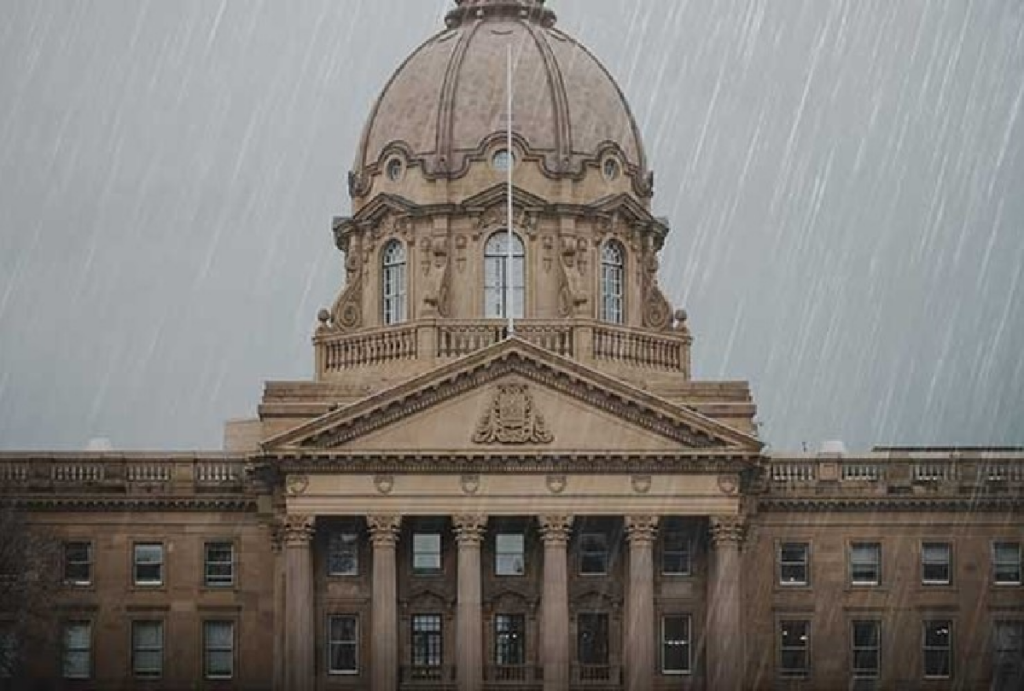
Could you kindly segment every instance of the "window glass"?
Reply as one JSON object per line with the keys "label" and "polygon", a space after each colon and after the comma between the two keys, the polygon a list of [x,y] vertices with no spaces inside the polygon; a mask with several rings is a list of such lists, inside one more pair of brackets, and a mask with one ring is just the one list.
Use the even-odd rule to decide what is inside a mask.
{"label": "window glass", "polygon": [[779,548],[779,584],[784,585],[807,585],[809,581],[809,546],[805,543],[782,543]]}
{"label": "window glass", "polygon": [[413,568],[415,573],[435,573],[441,571],[442,566],[441,553],[441,535],[436,533],[416,533],[413,537]]}
{"label": "window glass", "polygon": [[64,582],[70,585],[86,586],[91,584],[92,577],[91,573],[92,561],[92,546],[89,541],[64,542]]}
{"label": "window glass", "polygon": [[11,623],[0,621],[0,678],[9,678],[14,676],[17,670],[19,661],[18,657],[19,653],[17,636]]}
{"label": "window glass", "polygon": [[951,658],[952,640],[952,622],[948,620],[931,620],[924,623],[924,676],[947,678],[952,676],[952,662]]}
{"label": "window glass", "polygon": [[690,617],[686,615],[673,615],[662,618],[662,671],[667,674],[678,674],[689,673],[691,669]]}
{"label": "window glass", "polygon": [[1018,691],[1024,687],[1024,621],[998,621],[994,623],[993,636],[993,691]]}
{"label": "window glass", "polygon": [[855,585],[876,585],[880,584],[881,568],[881,549],[879,543],[853,543],[850,548],[850,564],[851,582]]}
{"label": "window glass", "polygon": [[328,539],[328,574],[334,576],[353,576],[358,575],[359,549],[359,536],[354,530],[331,532]]}
{"label": "window glass", "polygon": [[525,617],[520,614],[497,614],[494,621],[496,646],[495,655],[495,663],[500,666],[518,666],[526,664],[525,653]]}
{"label": "window glass", "polygon": [[163,545],[159,543],[141,543],[134,546],[134,581],[136,585],[161,585],[163,581]]}
{"label": "window glass", "polygon": [[1021,584],[1021,551],[1019,543],[1003,542],[996,542],[993,546],[993,570],[995,583],[1002,584],[1017,585]]}
{"label": "window glass", "polygon": [[234,623],[230,621],[206,621],[204,625],[204,649],[205,657],[204,666],[206,679],[228,679],[234,676]]}
{"label": "window glass", "polygon": [[422,614],[412,616],[412,663],[414,668],[414,675],[419,679],[436,679],[436,670],[443,664],[442,647],[442,623],[441,616],[437,614]]}
{"label": "window glass", "polygon": [[602,251],[601,320],[607,322],[622,325],[624,318],[623,302],[624,290],[624,251],[618,242],[610,241],[603,246]]}
{"label": "window glass", "polygon": [[382,257],[382,285],[383,307],[383,323],[388,326],[406,321],[406,300],[407,290],[406,253],[403,244],[397,240],[391,240],[386,244]]}
{"label": "window glass", "polygon": [[334,674],[353,674],[358,672],[358,618],[353,615],[336,615],[329,618],[329,673]]}
{"label": "window glass", "polygon": [[88,679],[91,674],[91,624],[87,622],[69,622],[64,625],[63,631],[62,670],[64,679]]}
{"label": "window glass", "polygon": [[951,580],[951,546],[947,543],[923,543],[921,556],[922,562],[922,581],[926,584],[949,584]]}
{"label": "window glass", "polygon": [[580,554],[580,573],[587,575],[599,575],[608,573],[609,552],[608,547],[608,536],[603,532],[582,533],[579,544]]}
{"label": "window glass", "polygon": [[163,650],[163,623],[158,621],[133,621],[132,626],[132,666],[134,676],[142,678],[159,678],[162,674]]}
{"label": "window glass", "polygon": [[501,576],[518,576],[525,574],[525,538],[523,534],[515,533],[498,533],[495,537],[495,574]]}
{"label": "window glass", "polygon": [[865,621],[853,621],[852,626],[852,646],[853,674],[857,677],[868,677],[873,678],[878,676],[880,668],[880,622],[871,620]]}
{"label": "window glass", "polygon": [[606,666],[609,662],[609,648],[608,615],[604,613],[580,613],[577,619],[578,662],[582,665]]}
{"label": "window glass", "polygon": [[210,542],[205,544],[205,582],[207,586],[224,587],[234,585],[234,545],[230,542]]}
{"label": "window glass", "polygon": [[692,571],[691,558],[691,549],[692,535],[683,529],[665,529],[662,535],[662,573],[666,575],[691,575]]}
{"label": "window glass", "polygon": [[[484,286],[485,290],[485,318],[508,318],[507,304],[508,298],[507,292],[508,282],[507,274],[508,260],[508,231],[498,231],[489,238],[485,246]],[[514,308],[511,312],[516,319],[524,317],[525,293],[525,251],[522,241],[517,234],[512,234],[512,296]]]}
{"label": "window glass", "polygon": [[806,676],[809,671],[809,622],[800,620],[780,621],[780,675],[785,676]]}

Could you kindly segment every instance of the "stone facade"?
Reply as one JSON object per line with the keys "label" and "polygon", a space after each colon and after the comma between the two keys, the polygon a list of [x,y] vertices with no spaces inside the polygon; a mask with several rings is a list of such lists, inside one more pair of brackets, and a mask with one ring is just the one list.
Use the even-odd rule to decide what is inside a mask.
{"label": "stone facade", "polygon": [[[555,28],[555,16],[540,0],[459,0],[442,30],[400,68],[372,112],[350,182],[354,215],[334,221],[335,244],[345,253],[345,281],[332,308],[322,310],[314,338],[316,373],[311,382],[268,382],[257,419],[229,423],[222,454],[0,453],[0,497],[61,548],[60,585],[40,639],[18,640],[18,622],[0,612],[0,655],[23,658],[30,688],[443,691],[716,689],[1017,689],[1024,677],[1024,591],[1020,581],[1024,533],[1024,449],[881,449],[861,455],[766,453],[757,435],[754,404],[747,383],[693,381],[685,311],[672,309],[657,284],[658,257],[669,225],[649,213],[653,182],[633,116],[614,81],[585,49]],[[512,172],[513,259],[506,260],[509,215],[501,111],[505,45],[518,49]]]}

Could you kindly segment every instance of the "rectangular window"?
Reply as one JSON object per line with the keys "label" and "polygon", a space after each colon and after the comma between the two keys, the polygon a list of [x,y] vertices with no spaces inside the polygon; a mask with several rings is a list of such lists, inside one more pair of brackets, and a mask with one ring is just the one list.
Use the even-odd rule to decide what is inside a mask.
{"label": "rectangular window", "polygon": [[212,587],[231,587],[234,583],[234,545],[230,542],[207,542],[205,546],[205,585]]}
{"label": "rectangular window", "polygon": [[443,662],[442,637],[442,619],[440,614],[421,614],[412,616],[412,662],[414,677],[418,679],[432,679],[437,677]]}
{"label": "rectangular window", "polygon": [[689,615],[669,615],[662,618],[662,673],[667,674],[687,674],[691,672],[691,620]]}
{"label": "rectangular window", "polygon": [[951,547],[949,543],[923,543],[921,553],[922,577],[922,583],[930,585],[948,585],[951,581]]}
{"label": "rectangular window", "polygon": [[577,618],[578,662],[582,665],[592,665],[605,666],[609,664],[609,644],[608,615],[604,613],[580,613]]}
{"label": "rectangular window", "polygon": [[153,586],[163,585],[163,543],[136,543],[134,547],[134,585]]}
{"label": "rectangular window", "polygon": [[880,672],[881,628],[880,622],[872,620],[852,621],[851,641],[852,655],[852,672],[854,677],[863,678],[877,678]]}
{"label": "rectangular window", "polygon": [[413,569],[415,574],[422,574],[439,573],[442,568],[442,554],[441,550],[442,542],[440,533],[414,533],[413,538]]}
{"label": "rectangular window", "polygon": [[88,679],[91,675],[91,623],[86,621],[66,622],[63,627],[62,646],[62,674],[65,679]]}
{"label": "rectangular window", "polygon": [[502,666],[520,666],[526,664],[525,653],[525,616],[520,614],[497,614],[494,622],[495,630],[495,664]]}
{"label": "rectangular window", "polygon": [[993,546],[993,565],[994,583],[1002,585],[1021,585],[1021,550],[1020,543],[1012,542],[995,542]]}
{"label": "rectangular window", "polygon": [[780,622],[780,663],[779,670],[782,677],[800,677],[807,676],[809,672],[809,638],[810,622],[805,620],[786,620]]}
{"label": "rectangular window", "polygon": [[328,645],[329,674],[338,675],[348,675],[357,674],[359,670],[358,661],[359,657],[358,648],[358,617],[354,615],[334,615],[329,618]]}
{"label": "rectangular window", "polygon": [[10,678],[14,676],[17,670],[19,650],[18,647],[18,640],[12,623],[0,621],[0,678]]}
{"label": "rectangular window", "polygon": [[92,581],[92,546],[90,542],[80,541],[64,542],[63,558],[64,582],[69,585],[78,586],[89,586]]}
{"label": "rectangular window", "polygon": [[525,535],[516,533],[498,533],[495,537],[495,574],[501,576],[522,576],[525,572]]}
{"label": "rectangular window", "polygon": [[994,623],[993,636],[993,682],[992,691],[1018,691],[1024,687],[1024,621],[998,621]]}
{"label": "rectangular window", "polygon": [[329,576],[357,576],[359,572],[359,535],[354,529],[332,531],[328,538],[328,553],[327,558]]}
{"label": "rectangular window", "polygon": [[778,559],[779,567],[779,584],[785,586],[798,586],[809,585],[809,545],[805,543],[782,543],[779,547]]}
{"label": "rectangular window", "polygon": [[131,629],[132,641],[132,665],[133,675],[137,678],[158,678],[162,676],[163,653],[163,621],[133,621]]}
{"label": "rectangular window", "polygon": [[663,532],[662,541],[662,574],[667,575],[676,575],[687,576],[692,574],[691,553],[691,534],[685,530],[677,529],[670,529]]}
{"label": "rectangular window", "polygon": [[929,620],[924,622],[924,677],[950,678],[952,674],[952,620]]}
{"label": "rectangular window", "polygon": [[602,575],[608,572],[609,553],[608,544],[608,536],[602,532],[581,533],[579,546],[580,550],[580,565],[579,572],[584,575]]}
{"label": "rectangular window", "polygon": [[850,547],[850,577],[852,585],[879,585],[881,580],[881,547],[879,543],[872,542],[870,543],[853,543]]}
{"label": "rectangular window", "polygon": [[205,621],[204,626],[204,671],[206,679],[231,679],[234,675],[234,652],[235,626],[233,621]]}

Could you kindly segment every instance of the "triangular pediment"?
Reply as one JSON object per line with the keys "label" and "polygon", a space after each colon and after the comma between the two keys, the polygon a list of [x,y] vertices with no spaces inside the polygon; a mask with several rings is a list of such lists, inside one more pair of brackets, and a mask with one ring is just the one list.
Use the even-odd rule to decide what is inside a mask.
{"label": "triangular pediment", "polygon": [[758,440],[687,408],[674,405],[627,384],[521,340],[509,339],[339,410],[334,411],[264,442],[265,451],[356,452],[505,452],[551,454],[587,452],[618,453],[713,453],[758,454],[762,446]]}
{"label": "triangular pediment", "polygon": [[[505,184],[498,184],[464,200],[460,205],[466,210],[479,210],[486,209],[499,204],[506,204],[508,191]],[[515,207],[530,209],[541,209],[549,206],[549,202],[543,198],[513,185],[513,203]]]}

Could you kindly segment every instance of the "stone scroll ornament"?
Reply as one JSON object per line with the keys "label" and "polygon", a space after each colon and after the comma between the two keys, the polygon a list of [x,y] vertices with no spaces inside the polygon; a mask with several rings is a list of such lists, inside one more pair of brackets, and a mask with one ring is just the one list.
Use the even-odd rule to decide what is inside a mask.
{"label": "stone scroll ornament", "polygon": [[547,427],[544,418],[536,409],[533,399],[527,386],[523,384],[506,384],[499,385],[490,405],[478,423],[472,441],[478,444],[546,444],[553,441],[553,435]]}

